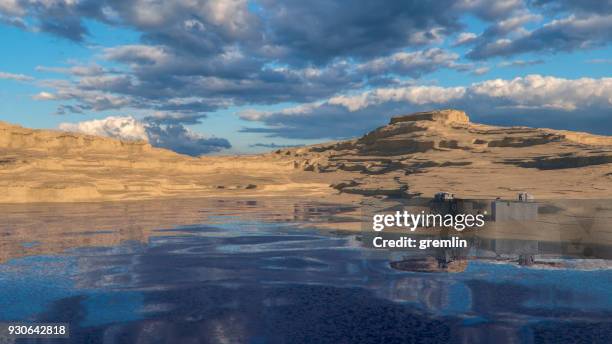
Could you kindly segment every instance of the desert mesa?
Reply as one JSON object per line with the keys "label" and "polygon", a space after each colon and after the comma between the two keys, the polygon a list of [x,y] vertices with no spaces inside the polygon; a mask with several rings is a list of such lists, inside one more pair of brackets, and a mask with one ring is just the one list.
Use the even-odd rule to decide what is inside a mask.
{"label": "desert mesa", "polygon": [[316,197],[322,199],[359,199],[363,197],[430,197],[439,191],[450,192],[460,197],[484,198],[513,197],[519,192],[527,192],[541,198],[603,199],[612,196],[612,137],[578,132],[522,127],[503,127],[472,123],[463,111],[447,109],[393,117],[388,124],[355,139],[280,150],[260,155],[191,157],[154,147],[143,141],[127,141],[59,131],[28,129],[0,121],[0,203],[69,202],[88,202],[134,200],[166,198],[231,197]]}

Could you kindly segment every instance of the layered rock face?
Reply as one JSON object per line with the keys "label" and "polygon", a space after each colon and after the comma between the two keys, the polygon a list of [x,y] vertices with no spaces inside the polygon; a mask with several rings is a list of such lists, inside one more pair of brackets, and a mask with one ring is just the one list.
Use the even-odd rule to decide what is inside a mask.
{"label": "layered rock face", "polygon": [[399,197],[430,196],[440,191],[451,192],[459,196],[480,198],[513,197],[519,192],[528,192],[539,198],[610,198],[612,194],[612,137],[565,131],[519,127],[498,127],[472,123],[464,112],[456,110],[441,110],[394,117],[389,123],[357,139],[282,150],[273,153],[251,156],[225,156],[194,158],[151,147],[147,142],[129,142],[71,133],[28,129],[0,122],[0,203],[109,201],[149,199],[154,198],[300,196],[329,197],[382,196]]}
{"label": "layered rock face", "polygon": [[298,176],[308,173],[294,170],[290,162],[272,157],[264,158],[253,156],[192,158],[163,149],[151,147],[147,142],[135,142],[57,131],[28,129],[0,122],[0,203],[61,202],[77,202],[135,200],[171,197],[176,198],[230,196],[281,195],[288,193],[327,194],[328,182],[317,178],[305,179]]}
{"label": "layered rock face", "polygon": [[354,177],[333,186],[340,191],[368,195],[393,195],[397,196],[426,195],[430,196],[439,191],[450,191],[464,196],[485,197],[508,196],[520,191],[526,191],[545,197],[612,197],[612,137],[600,136],[583,133],[521,127],[500,127],[471,123],[468,116],[462,111],[450,109],[412,114],[392,118],[389,124],[372,131],[359,139],[295,149],[279,150],[276,154],[294,157],[296,167],[321,173],[350,172]]}
{"label": "layered rock face", "polygon": [[141,141],[124,141],[101,137],[77,134],[67,132],[46,130],[33,130],[13,125],[0,121],[0,149],[19,151],[27,150],[38,151],[50,154],[75,153],[73,154],[82,153],[88,154],[99,153],[110,153],[117,152],[121,154],[136,154],[149,153],[154,151],[158,154],[171,153],[163,150],[156,150],[150,146],[147,142]]}

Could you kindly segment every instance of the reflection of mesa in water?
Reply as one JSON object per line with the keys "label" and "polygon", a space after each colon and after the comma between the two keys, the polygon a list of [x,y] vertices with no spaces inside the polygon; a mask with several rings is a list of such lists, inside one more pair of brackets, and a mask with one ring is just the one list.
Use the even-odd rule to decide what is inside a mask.
{"label": "reflection of mesa in water", "polygon": [[[311,199],[297,199],[291,202],[284,199],[271,199],[262,200],[240,199],[183,199],[95,203],[53,204],[28,204],[0,205],[0,213],[2,217],[0,224],[0,263],[15,258],[26,256],[56,254],[72,248],[97,246],[104,247],[115,246],[128,241],[146,243],[153,237],[166,236],[169,232],[178,233],[213,228],[219,221],[218,217],[234,217],[236,221],[259,221],[285,223],[297,223],[317,220],[333,222],[332,215],[353,209],[353,206],[322,203]],[[195,229],[188,226],[198,226]]]}

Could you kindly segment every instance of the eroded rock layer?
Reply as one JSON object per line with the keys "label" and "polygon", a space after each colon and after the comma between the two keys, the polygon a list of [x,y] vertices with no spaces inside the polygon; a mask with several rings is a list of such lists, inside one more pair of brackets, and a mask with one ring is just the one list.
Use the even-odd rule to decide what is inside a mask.
{"label": "eroded rock layer", "polygon": [[267,154],[248,156],[226,156],[194,158],[151,147],[147,142],[129,142],[65,132],[28,129],[0,122],[0,203],[99,201],[130,200],[170,197],[250,197],[277,196],[356,197],[349,195],[392,197],[430,196],[439,191],[451,192],[463,197],[514,197],[517,192],[528,192],[540,198],[609,198],[612,194],[612,137],[565,131],[519,127],[498,127],[472,123],[464,112],[456,110],[441,110],[394,117],[389,123],[357,139],[282,150]]}
{"label": "eroded rock layer", "polygon": [[334,185],[339,191],[367,195],[375,194],[400,196],[423,195],[431,196],[438,191],[447,191],[468,197],[489,197],[506,196],[523,190],[544,197],[604,198],[612,196],[612,137],[573,132],[523,127],[500,127],[471,123],[464,111],[450,110],[425,112],[392,118],[389,124],[372,131],[359,139],[301,148],[280,150],[276,154],[294,157],[296,167],[321,173],[350,172],[352,177]]}

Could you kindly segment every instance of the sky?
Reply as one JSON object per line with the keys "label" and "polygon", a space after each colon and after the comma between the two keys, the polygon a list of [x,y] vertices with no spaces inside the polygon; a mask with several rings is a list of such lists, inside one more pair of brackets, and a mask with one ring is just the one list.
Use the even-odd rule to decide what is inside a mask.
{"label": "sky", "polygon": [[576,130],[612,136],[612,0],[511,0],[503,1],[469,0],[414,0],[392,1],[366,0],[251,0],[0,0],[0,120],[34,128],[51,128],[126,139],[144,139],[154,145],[190,155],[255,153],[280,148],[359,136],[386,123],[394,115],[441,108],[457,108],[467,112],[472,121],[496,125],[517,125]]}

